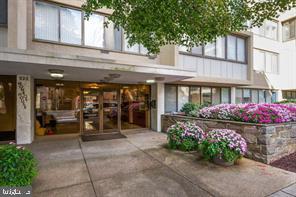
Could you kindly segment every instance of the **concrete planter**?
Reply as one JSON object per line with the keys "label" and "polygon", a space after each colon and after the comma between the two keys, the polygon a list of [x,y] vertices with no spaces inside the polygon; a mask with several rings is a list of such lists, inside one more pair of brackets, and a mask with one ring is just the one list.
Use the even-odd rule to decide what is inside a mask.
{"label": "concrete planter", "polygon": [[275,124],[257,124],[240,122],[232,121],[218,120],[198,118],[185,116],[173,115],[168,115],[164,114],[166,115],[162,115],[162,131],[166,132],[168,127],[178,121],[188,121],[195,122],[199,126],[206,132],[213,129],[230,129],[234,130],[240,134],[246,139],[248,146],[248,151],[245,157],[261,162],[269,164],[273,161],[280,159],[280,158],[296,151],[296,122],[289,123]]}

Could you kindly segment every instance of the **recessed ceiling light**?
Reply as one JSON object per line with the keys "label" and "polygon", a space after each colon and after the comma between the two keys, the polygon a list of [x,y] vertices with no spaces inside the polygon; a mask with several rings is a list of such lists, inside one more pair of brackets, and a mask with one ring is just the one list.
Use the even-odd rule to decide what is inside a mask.
{"label": "recessed ceiling light", "polygon": [[150,80],[146,80],[146,83],[155,83],[155,80],[153,79],[148,79]]}
{"label": "recessed ceiling light", "polygon": [[51,77],[55,79],[62,79],[64,76],[63,72],[64,74],[64,71],[63,70],[55,69],[50,69],[48,70],[49,72]]}

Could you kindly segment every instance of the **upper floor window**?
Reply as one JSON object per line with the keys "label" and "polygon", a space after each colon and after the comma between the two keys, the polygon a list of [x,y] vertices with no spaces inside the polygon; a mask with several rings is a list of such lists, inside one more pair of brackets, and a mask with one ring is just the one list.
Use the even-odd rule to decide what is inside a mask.
{"label": "upper floor window", "polygon": [[7,23],[7,11],[8,9],[7,4],[7,0],[0,0],[0,26],[3,25],[5,25],[6,27]]}
{"label": "upper floor window", "polygon": [[264,21],[264,22],[261,27],[257,27],[253,28],[253,32],[256,34],[263,36],[267,38],[274,39],[272,40],[277,40],[278,38],[278,23],[275,21],[271,21],[268,20]]}
{"label": "upper floor window", "polygon": [[122,28],[116,29],[112,23],[106,28],[104,27],[104,23],[107,18],[103,15],[95,13],[90,16],[88,20],[84,18],[84,13],[79,10],[37,1],[35,3],[35,32],[34,37],[37,39],[51,41],[68,44],[102,48],[113,50],[117,50],[130,52],[143,54],[147,54],[147,49],[141,45],[128,46]]}
{"label": "upper floor window", "polygon": [[283,23],[283,40],[286,41],[293,39],[295,39],[296,37],[296,18],[288,21],[284,22]]}
{"label": "upper floor window", "polygon": [[189,52],[186,47],[179,47],[179,51],[191,53],[191,54],[215,58],[219,59],[223,59],[245,63],[247,60],[246,43],[246,39],[238,36],[232,35],[230,35],[226,37],[222,37],[218,38],[215,42],[209,43],[204,46],[193,47]]}
{"label": "upper floor window", "polygon": [[269,73],[277,74],[279,73],[278,58],[278,54],[270,52],[257,49],[254,49],[254,69],[259,71],[263,71]]}

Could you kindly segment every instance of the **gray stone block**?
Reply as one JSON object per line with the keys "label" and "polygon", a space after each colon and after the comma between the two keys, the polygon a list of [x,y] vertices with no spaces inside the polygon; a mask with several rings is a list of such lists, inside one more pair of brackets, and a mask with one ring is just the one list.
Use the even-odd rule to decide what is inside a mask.
{"label": "gray stone block", "polygon": [[290,138],[290,131],[288,130],[284,130],[280,132],[280,137],[283,138]]}
{"label": "gray stone block", "polygon": [[273,134],[273,136],[276,132],[276,130],[275,126],[269,126],[267,127],[262,127],[261,130],[262,134]]}

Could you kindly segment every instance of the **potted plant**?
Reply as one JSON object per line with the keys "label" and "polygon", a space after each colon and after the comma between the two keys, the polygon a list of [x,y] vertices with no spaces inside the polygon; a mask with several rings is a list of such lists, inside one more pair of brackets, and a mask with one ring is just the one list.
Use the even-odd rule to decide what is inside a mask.
{"label": "potted plant", "polygon": [[205,159],[210,160],[217,164],[225,166],[229,166],[233,165],[236,160],[240,158],[246,153],[247,149],[247,145],[245,139],[239,134],[232,130],[224,129],[216,129],[209,131],[206,137],[201,144],[200,148]]}
{"label": "potted plant", "polygon": [[199,145],[205,137],[205,133],[204,132],[199,126],[194,123],[188,122],[177,122],[177,123],[169,127],[167,131],[168,139],[168,144],[169,148],[174,149],[178,149],[184,151],[192,151],[197,150]]}
{"label": "potted plant", "polygon": [[37,162],[34,157],[31,151],[21,146],[19,146],[13,143],[9,143],[11,144],[0,146],[0,186],[27,186],[31,185],[33,180],[37,174]]}

